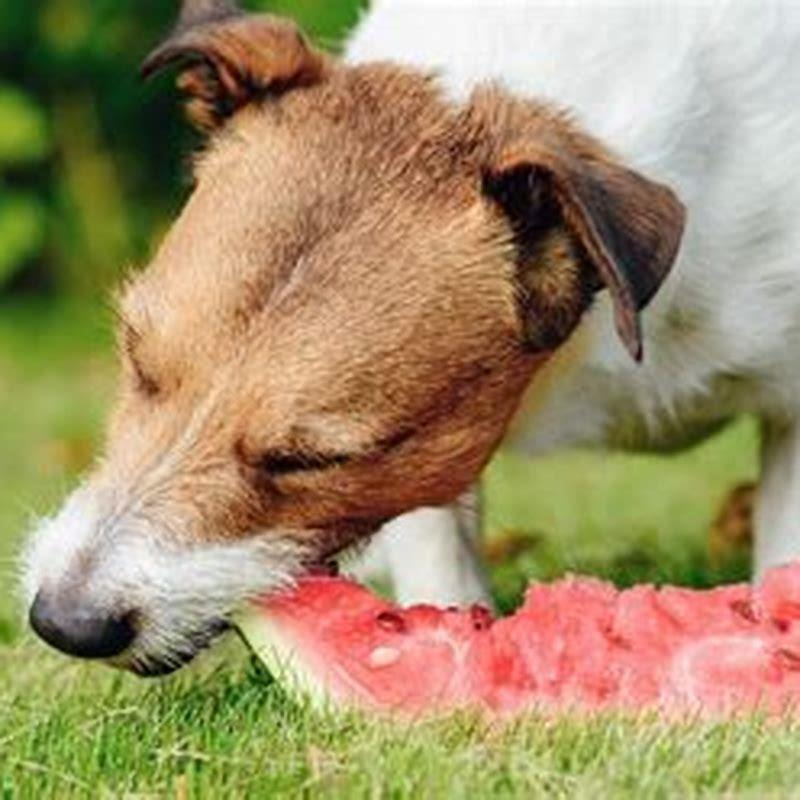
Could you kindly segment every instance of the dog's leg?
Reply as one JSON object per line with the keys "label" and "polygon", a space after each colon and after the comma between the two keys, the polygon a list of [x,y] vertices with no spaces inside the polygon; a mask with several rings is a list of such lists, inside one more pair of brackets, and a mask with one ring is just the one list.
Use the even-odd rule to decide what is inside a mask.
{"label": "dog's leg", "polygon": [[388,577],[393,585],[395,597],[402,604],[426,602],[442,605],[465,605],[475,602],[490,604],[490,595],[485,575],[477,551],[479,531],[479,518],[474,493],[470,493],[453,505],[439,508],[422,508],[398,517],[387,524],[377,536],[352,572],[361,579]]}
{"label": "dog's leg", "polygon": [[452,506],[440,508],[423,508],[400,517],[389,523],[386,538],[387,556],[396,598],[402,604],[428,602],[440,605],[465,605],[475,602],[490,603],[490,596],[486,579],[477,551],[478,516],[471,498],[465,498]]}
{"label": "dog's leg", "polygon": [[755,515],[755,530],[754,573],[756,579],[761,578],[767,569],[800,558],[800,421],[778,427],[764,425],[762,449],[762,474],[756,500]]}

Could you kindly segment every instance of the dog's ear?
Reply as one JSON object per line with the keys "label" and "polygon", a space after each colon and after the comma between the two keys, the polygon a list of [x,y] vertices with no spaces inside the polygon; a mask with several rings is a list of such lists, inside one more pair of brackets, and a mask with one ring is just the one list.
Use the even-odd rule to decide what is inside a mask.
{"label": "dog's ear", "polygon": [[[483,185],[485,193],[498,203],[509,218],[519,245],[530,254],[531,248],[551,262],[538,265],[520,278],[524,290],[529,279],[537,283],[531,296],[541,315],[549,315],[549,338],[567,335],[588,303],[588,296],[596,288],[607,288],[612,296],[617,331],[634,360],[642,358],[642,342],[639,313],[653,297],[676,259],[685,223],[685,209],[672,190],[623,166],[588,137],[579,133],[560,115],[544,113],[509,140],[506,135],[516,126],[503,126],[505,135],[494,149],[484,170]],[[520,109],[504,118],[506,123],[513,122]]]}
{"label": "dog's ear", "polygon": [[213,129],[248,103],[271,94],[279,94],[294,88],[313,84],[323,79],[330,66],[328,58],[311,47],[296,26],[290,21],[267,15],[250,15],[240,11],[232,0],[184,0],[178,24],[170,36],[145,59],[141,71],[145,78],[176,62],[182,67],[177,85],[191,97],[186,110],[194,124],[203,129]]}

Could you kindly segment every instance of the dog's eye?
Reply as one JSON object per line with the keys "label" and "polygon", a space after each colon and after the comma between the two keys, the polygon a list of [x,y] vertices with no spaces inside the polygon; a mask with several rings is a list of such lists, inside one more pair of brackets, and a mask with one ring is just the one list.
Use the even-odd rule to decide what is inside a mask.
{"label": "dog's eye", "polygon": [[127,321],[123,320],[121,341],[122,345],[122,350],[133,374],[136,388],[138,392],[148,397],[153,397],[159,394],[161,390],[160,385],[156,379],[144,369],[139,358],[138,352],[141,336],[140,331]]}
{"label": "dog's eye", "polygon": [[135,377],[136,385],[137,390],[142,394],[148,397],[154,397],[160,393],[160,386],[158,382],[141,368],[137,361],[132,360],[132,366]]}
{"label": "dog's eye", "polygon": [[353,458],[349,455],[338,453],[322,453],[279,451],[268,451],[259,457],[256,464],[259,470],[273,476],[285,475],[302,472],[318,471],[345,464]]}
{"label": "dog's eye", "polygon": [[137,357],[135,353],[128,352],[127,359],[130,369],[135,389],[140,394],[151,398],[161,394],[161,387],[158,381],[149,373],[144,368]]}

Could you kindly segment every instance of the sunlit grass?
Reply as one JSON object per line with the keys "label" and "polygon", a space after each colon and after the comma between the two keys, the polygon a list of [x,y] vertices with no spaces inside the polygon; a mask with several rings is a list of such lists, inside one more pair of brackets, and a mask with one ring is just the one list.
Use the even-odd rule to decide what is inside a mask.
{"label": "sunlit grass", "polygon": [[753,718],[727,723],[666,723],[651,715],[639,719],[609,715],[551,720],[534,717],[501,726],[464,715],[417,724],[391,723],[351,713],[336,715],[295,706],[231,644],[209,664],[179,677],[148,686],[129,677],[65,661],[27,645],[0,653],[0,772],[4,797],[44,798],[83,797],[373,797],[416,798],[532,797],[563,798],[741,796],[790,796],[800,781],[800,731],[795,723],[772,724]]}

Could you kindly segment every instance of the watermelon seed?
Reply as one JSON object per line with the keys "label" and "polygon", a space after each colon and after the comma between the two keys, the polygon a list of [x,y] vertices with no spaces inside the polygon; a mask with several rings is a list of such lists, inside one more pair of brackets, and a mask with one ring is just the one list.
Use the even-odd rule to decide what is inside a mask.
{"label": "watermelon seed", "polygon": [[396,633],[402,633],[406,632],[407,627],[405,622],[401,616],[394,612],[390,611],[382,611],[377,615],[376,620],[379,626],[386,631]]}
{"label": "watermelon seed", "polygon": [[400,653],[397,649],[388,647],[376,647],[370,654],[368,660],[369,666],[376,669],[390,666],[398,661],[400,657]]}
{"label": "watermelon seed", "polygon": [[490,611],[484,606],[477,604],[471,606],[469,611],[473,627],[476,630],[486,630],[490,628],[494,620]]}
{"label": "watermelon seed", "polygon": [[785,668],[792,671],[800,671],[800,655],[786,648],[779,648],[776,652],[776,654]]}
{"label": "watermelon seed", "polygon": [[730,604],[732,611],[749,622],[754,623],[758,621],[755,611],[751,602],[747,600],[737,600]]}
{"label": "watermelon seed", "polygon": [[632,645],[630,641],[615,631],[612,624],[602,626],[602,633],[608,642],[613,646],[625,650],[633,650]]}
{"label": "watermelon seed", "polygon": [[787,633],[790,627],[790,623],[786,620],[781,618],[773,618],[772,623],[776,630],[781,633]]}

